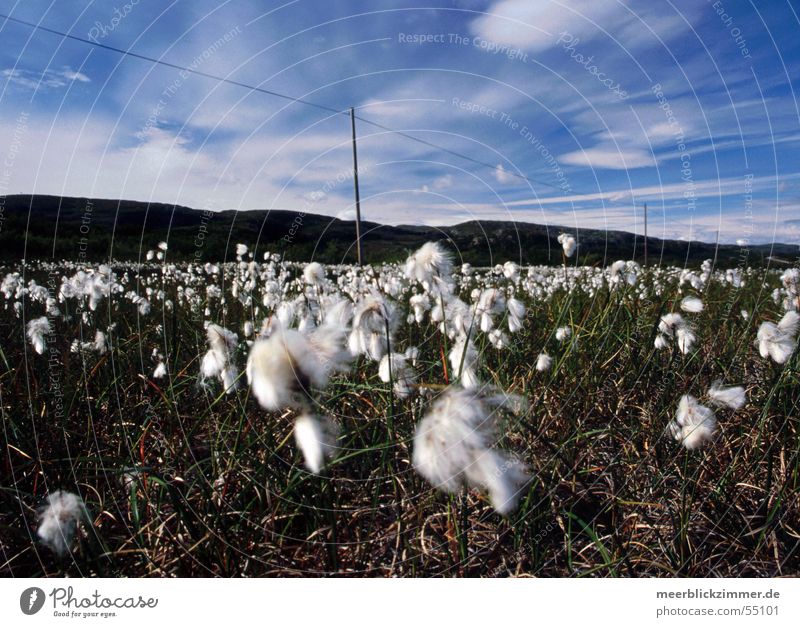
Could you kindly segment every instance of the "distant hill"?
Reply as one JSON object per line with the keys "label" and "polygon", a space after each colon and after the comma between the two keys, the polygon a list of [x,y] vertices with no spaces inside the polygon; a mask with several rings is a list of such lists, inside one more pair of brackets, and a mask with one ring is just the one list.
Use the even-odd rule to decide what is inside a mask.
{"label": "distant hill", "polygon": [[[0,259],[6,261],[23,259],[116,260],[144,260],[145,252],[165,240],[169,242],[168,260],[222,261],[235,259],[236,243],[246,244],[260,259],[266,250],[296,261],[316,260],[326,263],[355,262],[355,223],[319,215],[273,210],[204,212],[186,207],[156,203],[34,195],[14,195],[0,198]],[[574,233],[578,240],[578,263],[606,265],[617,259],[643,259],[643,238],[627,232],[551,227],[522,222],[496,221],[472,221],[448,227],[392,226],[362,222],[364,259],[370,263],[401,260],[427,240],[444,240],[456,252],[459,260],[483,266],[511,260],[524,264],[562,263],[557,237],[563,230]],[[770,255],[791,262],[797,260],[798,246],[782,244],[752,246],[745,254],[739,246],[668,240],[648,238],[649,263],[697,266],[705,259],[716,259],[719,266],[764,264]]]}

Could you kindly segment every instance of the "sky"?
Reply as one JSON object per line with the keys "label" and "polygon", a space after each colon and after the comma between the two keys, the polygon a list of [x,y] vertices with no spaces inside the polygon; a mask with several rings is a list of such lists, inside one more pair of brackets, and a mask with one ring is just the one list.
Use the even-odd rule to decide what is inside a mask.
{"label": "sky", "polygon": [[778,241],[800,245],[800,107],[797,100],[800,46],[798,9],[785,1],[479,0],[407,2],[401,0],[252,2],[244,0],[0,1],[0,12],[104,45],[321,105],[316,107],[129,56],[0,19],[0,194],[35,193],[161,202],[205,209],[291,209],[346,218],[354,216],[349,108],[356,109],[361,210],[364,219],[389,224],[448,225],[475,219],[515,220],[579,228],[619,229],[642,233],[645,202],[651,236],[745,244]]}

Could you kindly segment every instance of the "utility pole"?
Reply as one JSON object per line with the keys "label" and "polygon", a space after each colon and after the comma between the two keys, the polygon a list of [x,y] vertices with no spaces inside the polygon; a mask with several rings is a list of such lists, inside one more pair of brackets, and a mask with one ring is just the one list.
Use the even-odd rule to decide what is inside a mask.
{"label": "utility pole", "polygon": [[647,240],[648,234],[647,209],[647,205],[645,201],[643,209],[644,217],[644,266],[647,266],[648,260],[648,247]]}
{"label": "utility pole", "polygon": [[719,238],[720,231],[717,228],[716,232],[714,252],[714,257],[712,263],[712,272],[716,268],[716,264],[718,256]]}
{"label": "utility pole", "polygon": [[350,107],[350,114],[352,137],[353,167],[356,216],[356,230],[357,262],[360,267],[362,263],[361,220],[360,203],[357,156],[355,119],[354,108]]}

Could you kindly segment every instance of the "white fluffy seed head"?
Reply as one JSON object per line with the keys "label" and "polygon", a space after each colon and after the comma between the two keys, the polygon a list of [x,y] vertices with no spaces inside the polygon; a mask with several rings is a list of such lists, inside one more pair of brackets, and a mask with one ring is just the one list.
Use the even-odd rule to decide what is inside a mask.
{"label": "white fluffy seed head", "polygon": [[321,389],[326,387],[331,373],[345,369],[350,357],[342,347],[344,330],[324,326],[316,329],[308,337],[295,330],[279,329],[268,338],[256,341],[251,348],[247,363],[246,374],[253,393],[263,408],[274,411],[288,407],[303,408],[307,406],[312,388]]}
{"label": "white fluffy seed head", "polygon": [[354,314],[353,304],[349,300],[343,299],[337,299],[327,303],[325,314],[322,326],[330,326],[339,328],[346,332],[350,325]]}
{"label": "white fluffy seed head", "polygon": [[477,376],[478,358],[478,352],[473,342],[466,335],[462,335],[457,339],[449,353],[448,357],[451,367],[453,380],[459,378],[463,386],[468,389],[476,388],[480,383]]}
{"label": "white fluffy seed head", "polygon": [[506,303],[509,314],[518,318],[522,318],[525,313],[525,307],[522,302],[515,298],[509,298]]}
{"label": "white fluffy seed head", "polygon": [[385,383],[392,382],[394,391],[398,397],[403,398],[410,396],[414,389],[417,379],[417,373],[413,367],[409,362],[409,356],[405,354],[392,353],[391,356],[385,354],[379,363],[379,378]]}
{"label": "white fluffy seed head", "polygon": [[508,322],[508,328],[511,333],[515,333],[521,329],[523,324],[523,317],[525,313],[525,307],[523,303],[517,299],[512,297],[507,300]]}
{"label": "white fluffy seed head", "polygon": [[275,411],[288,407],[305,408],[311,384],[322,387],[327,383],[327,372],[319,364],[306,338],[295,330],[280,330],[267,339],[256,341],[251,348],[246,367],[246,375],[254,395],[264,409]]}
{"label": "white fluffy seed head", "polygon": [[529,477],[524,465],[511,454],[495,448],[497,437],[497,411],[503,408],[520,409],[521,405],[516,397],[505,397],[486,390],[480,391],[451,387],[436,401],[430,411],[417,426],[413,447],[413,464],[416,470],[434,486],[448,492],[455,492],[465,485],[487,490],[494,508],[502,515],[513,510]]}
{"label": "white fluffy seed head", "polygon": [[319,262],[311,262],[304,267],[303,274],[303,280],[309,285],[315,286],[323,283],[325,278],[325,269]]}
{"label": "white fluffy seed head", "polygon": [[218,353],[210,349],[204,356],[201,362],[201,375],[205,378],[212,378],[217,376],[221,373],[225,366],[225,361]]}
{"label": "white fluffy seed head", "polygon": [[154,379],[159,379],[164,377],[167,373],[167,369],[165,363],[161,360],[156,367],[152,375]]}
{"label": "white fluffy seed head", "polygon": [[796,311],[790,310],[782,317],[777,326],[777,329],[789,336],[793,337],[797,334],[798,326],[800,323],[800,315]]}
{"label": "white fluffy seed head", "polygon": [[736,410],[740,409],[746,402],[745,390],[742,386],[728,387],[722,387],[720,382],[714,382],[707,392],[708,395],[713,402],[718,405],[727,407]]}
{"label": "white fluffy seed head", "polygon": [[613,278],[617,277],[622,270],[626,267],[626,260],[619,260],[612,263],[610,267],[610,276]]}
{"label": "white fluffy seed head", "polygon": [[94,350],[101,354],[107,353],[108,348],[107,335],[98,329],[95,334],[94,346]]}
{"label": "white fluffy seed head", "polygon": [[379,361],[387,351],[387,345],[391,345],[392,336],[397,327],[397,319],[395,307],[384,298],[376,294],[372,294],[359,301],[354,310],[352,328],[348,340],[348,347],[353,356],[362,354],[374,361]]}
{"label": "white fluffy seed head", "polygon": [[548,354],[544,353],[540,353],[537,358],[536,365],[536,371],[543,372],[548,370],[551,366],[552,362],[552,358]]}
{"label": "white fluffy seed head", "polygon": [[51,324],[46,316],[30,320],[27,326],[27,335],[36,353],[43,354],[46,346],[46,337],[52,330]]}
{"label": "white fluffy seed head", "polygon": [[668,313],[662,316],[659,323],[659,331],[664,334],[670,337],[674,336],[676,330],[685,327],[686,323],[681,314],[673,312],[672,313]]}
{"label": "white fluffy seed head", "polygon": [[215,324],[209,324],[206,330],[209,349],[202,359],[200,370],[203,379],[219,377],[225,387],[227,393],[233,393],[237,385],[238,373],[234,358],[234,352],[238,343],[238,334]]}
{"label": "white fluffy seed head", "polygon": [[757,333],[757,341],[760,355],[764,358],[771,357],[777,364],[784,364],[794,352],[797,343],[795,336],[800,318],[795,312],[791,311],[786,313],[777,325],[768,321],[761,324]]}
{"label": "white fluffy seed head", "polygon": [[704,307],[703,301],[694,296],[687,296],[683,298],[680,304],[680,308],[684,311],[690,313],[698,313],[703,311]]}
{"label": "white fluffy seed head", "polygon": [[310,347],[320,366],[329,373],[346,371],[352,359],[352,355],[345,349],[347,330],[346,326],[326,323],[306,335]]}
{"label": "white fluffy seed head", "polygon": [[58,556],[62,556],[71,551],[74,543],[75,535],[79,525],[87,520],[87,515],[83,501],[78,495],[64,491],[57,491],[50,494],[44,507],[40,509],[39,513],[37,534],[44,545],[54,551]]}
{"label": "white fluffy seed head", "polygon": [[[757,334],[757,338],[759,342],[763,342],[774,339],[778,335],[778,331],[777,326],[773,323],[768,321],[762,323],[759,327]],[[769,355],[762,353],[763,358]]]}
{"label": "white fluffy seed head", "polygon": [[574,254],[577,244],[575,238],[571,234],[563,233],[558,236],[558,241],[562,246],[563,251],[565,256],[569,258]]}
{"label": "white fluffy seed head", "polygon": [[503,273],[506,278],[510,280],[514,281],[518,278],[519,272],[519,266],[515,263],[511,261],[506,261],[503,266]]}
{"label": "white fluffy seed head", "polygon": [[699,448],[709,442],[713,441],[718,429],[718,424],[713,411],[709,408],[702,405],[692,396],[685,395],[681,397],[674,421],[669,424],[669,429],[676,441],[680,442],[686,449],[691,450]]}
{"label": "white fluffy seed head", "polygon": [[313,473],[319,474],[326,462],[334,457],[337,451],[336,444],[338,429],[334,423],[328,418],[304,413],[295,420],[294,434],[295,440],[303,455],[306,467]]}
{"label": "white fluffy seed head", "polygon": [[450,283],[452,271],[452,258],[449,252],[445,250],[439,242],[427,242],[407,259],[405,269],[405,273],[407,277],[429,287],[446,285]]}
{"label": "white fluffy seed head", "polygon": [[684,354],[688,354],[690,351],[696,340],[696,336],[691,329],[687,325],[677,329],[676,332],[677,343],[680,351]]}

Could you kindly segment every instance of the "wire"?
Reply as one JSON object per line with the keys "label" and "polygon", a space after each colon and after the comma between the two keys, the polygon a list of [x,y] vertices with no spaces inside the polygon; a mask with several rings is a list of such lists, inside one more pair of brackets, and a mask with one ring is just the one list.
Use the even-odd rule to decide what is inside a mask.
{"label": "wire", "polygon": [[[0,18],[38,30],[134,58],[207,78],[286,100],[309,106],[328,112],[336,114],[349,115],[349,111],[336,108],[249,84],[176,64],[156,58],[126,50],[81,37],[0,13]],[[498,166],[476,159],[426,140],[414,136],[406,132],[396,130],[355,114],[356,119],[366,124],[397,135],[435,149],[496,172],[500,170]],[[547,182],[531,178],[523,174],[503,169],[503,173],[525,181],[549,187],[563,192],[561,187]]]}
{"label": "wire", "polygon": [[[394,133],[411,140],[436,149],[492,170],[496,172],[500,171],[499,167],[486,162],[481,161],[420,138],[415,137],[405,132],[396,130],[373,121],[358,116],[354,116],[359,120],[365,123],[384,130]],[[561,187],[547,182],[531,178],[526,175],[503,169],[503,173],[529,182],[547,186],[560,191],[564,191]]]}
{"label": "wire", "polygon": [[276,97],[300,103],[333,113],[347,115],[348,111],[335,109],[324,105],[263,88],[254,86],[248,84],[165,61],[108,45],[70,34],[6,15],[0,13],[0,18],[27,26],[36,30],[40,30],[66,38],[135,58],[208,78],[225,83],[245,88]]}

